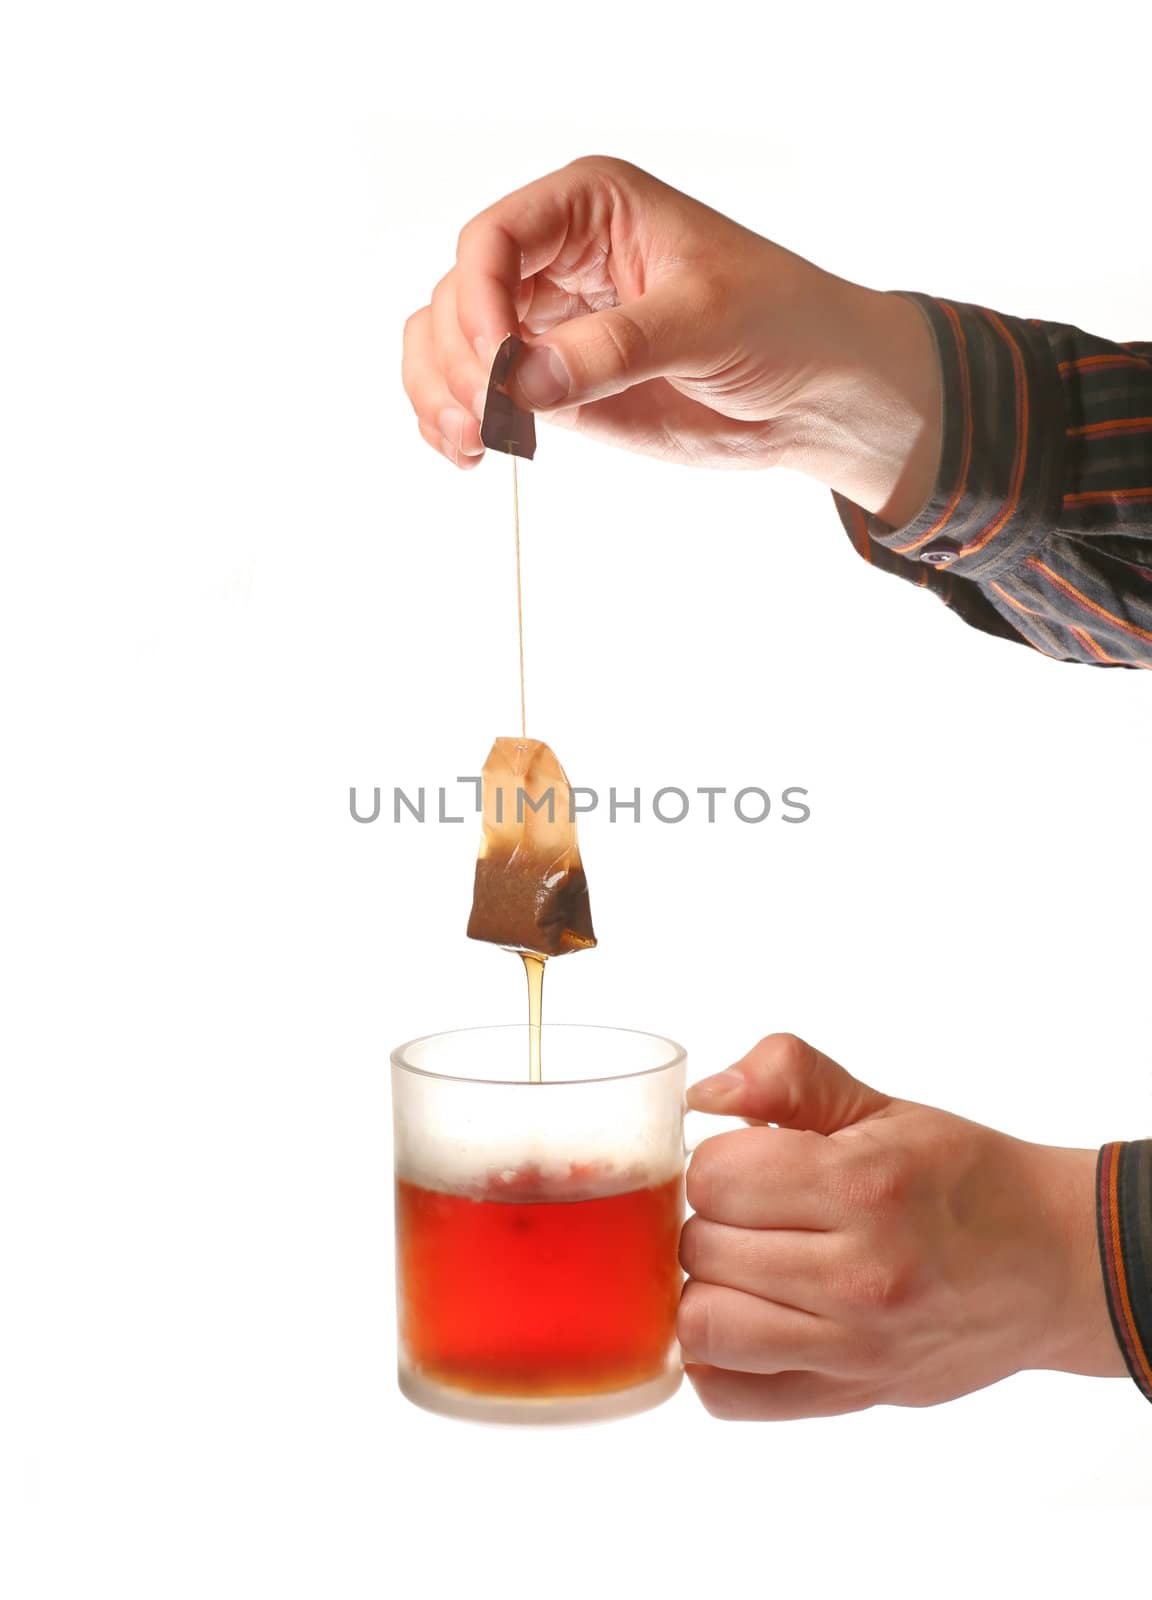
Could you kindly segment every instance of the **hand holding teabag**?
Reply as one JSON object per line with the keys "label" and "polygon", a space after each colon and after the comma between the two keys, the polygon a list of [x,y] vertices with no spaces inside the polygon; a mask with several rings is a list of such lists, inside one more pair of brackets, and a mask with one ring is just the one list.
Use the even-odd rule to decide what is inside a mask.
{"label": "hand holding teabag", "polygon": [[512,949],[552,956],[595,946],[587,884],[580,857],[569,782],[551,747],[536,739],[505,737],[496,740],[482,770],[483,832],[476,866],[472,909],[467,931],[468,937]]}

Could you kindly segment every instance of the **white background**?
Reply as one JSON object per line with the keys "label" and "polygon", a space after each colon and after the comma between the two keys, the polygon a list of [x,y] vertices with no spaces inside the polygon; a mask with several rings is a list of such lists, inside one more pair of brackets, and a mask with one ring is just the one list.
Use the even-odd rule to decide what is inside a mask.
{"label": "white background", "polygon": [[[601,9],[313,4],[69,5],[11,5],[0,36],[2,419],[3,1076],[0,1115],[0,1583],[11,1598],[147,1597],[743,1593],[750,1587],[919,1594],[1027,1572],[1029,1592],[1082,1592],[1152,1499],[1147,1407],[1130,1384],[1032,1374],[948,1407],[771,1427],[714,1423],[686,1390],[660,1412],[608,1427],[531,1434],[455,1425],[409,1408],[394,1390],[387,1049],[415,1032],[521,1016],[520,975],[509,958],[464,940],[475,828],[352,823],[347,789],[452,783],[517,717],[507,464],[459,476],[419,440],[398,380],[401,326],[450,264],[459,225],[497,196],[583,152],[619,153],[842,274],[879,287],[916,287],[1130,339],[1152,334],[1145,178],[1147,21],[1117,7],[729,6]],[[1040,1140],[1085,1145],[1152,1132],[1148,1036],[1148,680],[1059,664],[984,636],[854,557],[824,492],[800,479],[691,471],[636,460],[543,428],[536,462],[522,472],[530,723],[583,785],[808,787],[814,816],[805,826],[588,821],[582,834],[601,946],[550,975],[552,1017],[645,1026],[685,1040],[697,1076],[729,1063],[767,1030],[798,1030],[872,1082]]]}

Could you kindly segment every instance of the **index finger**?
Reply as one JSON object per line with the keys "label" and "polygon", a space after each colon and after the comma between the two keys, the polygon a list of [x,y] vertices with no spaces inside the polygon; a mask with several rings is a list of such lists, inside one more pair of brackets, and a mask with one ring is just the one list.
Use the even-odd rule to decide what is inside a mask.
{"label": "index finger", "polygon": [[505,335],[518,331],[517,299],[521,283],[555,262],[572,245],[574,259],[583,245],[592,208],[587,202],[597,180],[589,166],[577,162],[518,189],[478,214],[460,232],[457,249],[457,310],[461,328],[483,364],[488,365]]}
{"label": "index finger", "polygon": [[688,1203],[700,1216],[735,1227],[833,1230],[846,1219],[837,1179],[841,1161],[829,1138],[812,1132],[757,1126],[714,1135],[697,1146],[688,1168],[686,1186]]}

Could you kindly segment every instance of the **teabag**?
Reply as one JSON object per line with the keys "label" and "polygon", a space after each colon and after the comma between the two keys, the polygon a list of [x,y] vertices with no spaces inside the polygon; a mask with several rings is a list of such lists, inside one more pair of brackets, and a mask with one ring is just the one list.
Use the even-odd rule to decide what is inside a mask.
{"label": "teabag", "polygon": [[569,782],[551,747],[536,739],[507,737],[496,740],[482,770],[483,832],[476,865],[472,909],[467,930],[468,937],[512,949],[552,956],[595,946],[587,883],[580,857]]}

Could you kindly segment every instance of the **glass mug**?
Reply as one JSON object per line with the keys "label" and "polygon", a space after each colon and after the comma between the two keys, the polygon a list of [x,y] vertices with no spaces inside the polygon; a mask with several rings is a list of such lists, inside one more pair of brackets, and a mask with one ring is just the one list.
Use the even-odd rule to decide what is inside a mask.
{"label": "glass mug", "polygon": [[683,1215],[685,1051],[669,1039],[641,1032],[588,1025],[542,1025],[543,1082],[528,1082],[529,1028],[519,1024],[460,1030],[410,1041],[392,1052],[400,1389],[415,1404],[449,1416],[492,1422],[548,1423],[602,1420],[645,1410],[675,1393],[683,1374],[675,1330],[681,1283],[677,1244]]}

